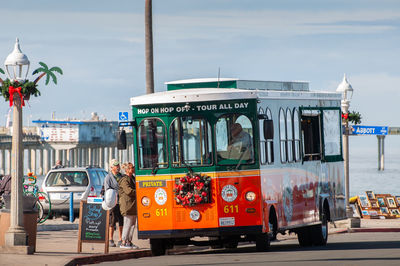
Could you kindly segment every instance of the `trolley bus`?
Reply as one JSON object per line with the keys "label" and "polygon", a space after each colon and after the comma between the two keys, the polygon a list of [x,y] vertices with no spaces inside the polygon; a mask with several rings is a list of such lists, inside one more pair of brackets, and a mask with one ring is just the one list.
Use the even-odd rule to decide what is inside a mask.
{"label": "trolley bus", "polygon": [[295,232],[301,246],[325,245],[328,237],[328,221],[346,219],[342,147],[341,95],[335,92],[310,91],[308,82],[257,81],[233,79],[191,79],[166,83],[167,91],[130,98],[133,117],[133,131],[136,178],[139,239],[149,239],[153,255],[163,255],[167,249],[183,244],[206,245],[217,247],[236,248],[239,242],[247,241],[254,242],[258,251],[268,250],[271,241],[280,233]]}

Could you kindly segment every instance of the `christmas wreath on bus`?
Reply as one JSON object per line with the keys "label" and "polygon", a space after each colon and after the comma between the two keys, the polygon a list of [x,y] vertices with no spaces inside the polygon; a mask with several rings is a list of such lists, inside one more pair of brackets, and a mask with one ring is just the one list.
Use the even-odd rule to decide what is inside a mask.
{"label": "christmas wreath on bus", "polygon": [[183,206],[194,206],[198,204],[206,203],[210,203],[210,197],[211,177],[204,175],[189,173],[185,176],[180,178],[175,179],[175,186],[174,190],[176,203]]}

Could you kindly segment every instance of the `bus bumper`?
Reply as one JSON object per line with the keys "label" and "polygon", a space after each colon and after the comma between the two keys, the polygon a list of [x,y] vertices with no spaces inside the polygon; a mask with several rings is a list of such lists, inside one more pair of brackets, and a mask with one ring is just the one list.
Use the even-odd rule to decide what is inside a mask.
{"label": "bus bumper", "polygon": [[262,233],[262,228],[261,224],[256,226],[248,226],[230,227],[208,228],[191,229],[171,230],[160,230],[142,231],[138,230],[138,239],[167,238],[189,238],[199,236],[199,237],[214,236],[244,235],[251,234],[257,234]]}

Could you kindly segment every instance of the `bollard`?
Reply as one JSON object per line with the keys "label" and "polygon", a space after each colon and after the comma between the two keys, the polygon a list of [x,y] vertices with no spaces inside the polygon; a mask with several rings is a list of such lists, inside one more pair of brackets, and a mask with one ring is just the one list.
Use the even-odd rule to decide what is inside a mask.
{"label": "bollard", "polygon": [[73,203],[74,199],[73,192],[70,192],[70,202],[69,217],[69,221],[72,223],[74,220],[74,212]]}

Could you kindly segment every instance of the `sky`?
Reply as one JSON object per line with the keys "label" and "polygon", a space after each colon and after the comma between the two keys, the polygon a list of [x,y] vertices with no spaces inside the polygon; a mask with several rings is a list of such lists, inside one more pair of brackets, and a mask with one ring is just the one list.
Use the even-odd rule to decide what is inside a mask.
{"label": "sky", "polygon": [[[260,80],[309,81],[311,90],[335,91],[345,72],[354,91],[350,109],[361,113],[363,125],[400,126],[400,117],[397,108],[400,98],[400,67],[400,2],[396,0],[339,0],[335,1],[327,0],[279,0],[153,0],[154,77],[156,92],[167,89],[163,82],[191,78],[217,77],[220,68],[221,77]],[[3,22],[0,38],[0,63],[13,49],[16,36],[20,41],[21,49],[28,57],[31,63],[28,79],[35,79],[30,73],[39,66],[38,62],[45,62],[49,67],[60,66],[65,74],[58,77],[58,84],[45,86],[45,78],[39,82],[40,98],[33,97],[24,109],[24,124],[28,125],[35,119],[67,118],[88,119],[93,111],[101,117],[110,120],[118,120],[118,111],[129,111],[129,98],[145,93],[145,77],[144,0],[76,0],[64,1],[38,0],[33,1],[23,0],[19,1],[1,1],[0,16]],[[8,103],[0,101],[0,123],[4,126],[9,108]]]}

